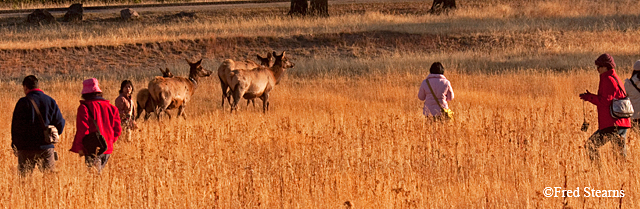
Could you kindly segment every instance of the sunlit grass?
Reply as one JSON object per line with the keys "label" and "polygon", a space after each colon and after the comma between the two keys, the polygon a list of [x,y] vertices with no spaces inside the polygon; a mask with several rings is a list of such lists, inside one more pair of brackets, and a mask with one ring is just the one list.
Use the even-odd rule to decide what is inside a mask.
{"label": "sunlit grass", "polygon": [[[603,168],[592,167],[582,147],[587,137],[597,129],[597,114],[593,105],[586,104],[586,120],[592,124],[588,133],[580,132],[583,116],[583,103],[577,95],[587,90],[597,91],[598,77],[592,61],[603,52],[614,54],[620,77],[627,78],[639,47],[635,1],[621,1],[593,9],[600,1],[549,1],[484,4],[480,7],[464,7],[451,16],[407,15],[370,11],[360,14],[335,15],[326,19],[294,19],[270,16],[201,19],[189,22],[88,24],[35,27],[10,26],[0,29],[1,47],[7,49],[120,44],[203,38],[272,36],[287,37],[294,35],[386,30],[411,33],[457,36],[465,41],[480,37],[510,43],[470,44],[471,48],[456,50],[442,48],[430,53],[402,51],[379,55],[344,57],[327,54],[291,57],[296,65],[272,92],[270,111],[266,114],[242,101],[238,114],[229,114],[229,106],[220,107],[221,95],[218,78],[204,78],[186,109],[187,119],[140,122],[141,130],[134,133],[131,142],[120,141],[115,144],[114,153],[102,175],[96,176],[86,170],[83,159],[67,151],[71,145],[82,80],[89,77],[98,77],[106,98],[115,100],[121,79],[132,79],[136,89],[144,88],[157,70],[140,69],[123,73],[71,70],[64,75],[43,74],[41,88],[57,101],[68,124],[59,147],[58,175],[44,176],[38,172],[20,180],[16,170],[17,159],[9,149],[11,112],[22,93],[19,78],[0,78],[0,121],[6,122],[0,131],[0,162],[0,208],[31,208],[40,207],[85,208],[97,205],[108,208],[340,208],[351,205],[355,208],[563,208],[563,198],[547,198],[542,195],[544,187],[591,188],[606,190],[625,190],[625,198],[567,198],[568,207],[580,208],[637,208],[640,204],[637,197],[638,134],[636,130],[629,132],[629,161],[625,164],[615,162],[610,144],[602,146]],[[417,99],[417,91],[431,63],[442,61],[456,96],[450,105],[455,112],[456,120],[448,123],[431,122],[421,115],[422,102]],[[186,75],[186,63],[169,60],[168,65],[177,76]],[[220,61],[205,57],[204,68],[215,70]]]}

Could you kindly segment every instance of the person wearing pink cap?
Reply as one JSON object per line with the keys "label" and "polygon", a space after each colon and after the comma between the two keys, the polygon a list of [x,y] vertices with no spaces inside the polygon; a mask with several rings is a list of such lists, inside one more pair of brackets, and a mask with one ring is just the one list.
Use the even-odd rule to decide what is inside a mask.
{"label": "person wearing pink cap", "polygon": [[620,158],[626,159],[626,141],[627,130],[631,125],[629,118],[614,118],[610,112],[610,106],[614,98],[619,99],[626,97],[625,89],[620,86],[620,80],[615,70],[616,66],[613,57],[608,54],[602,54],[596,59],[595,64],[600,75],[599,87],[597,94],[593,94],[588,91],[579,95],[581,99],[589,102],[597,106],[598,120],[598,129],[587,141],[585,145],[589,158],[600,167],[600,157],[597,149],[611,140],[614,149],[618,152]]}
{"label": "person wearing pink cap", "polygon": [[[640,72],[640,60],[637,60],[633,66],[633,71],[631,77],[625,80],[624,87],[627,91],[628,96],[635,110],[640,110]],[[634,128],[639,128],[640,122],[640,111],[635,111],[631,118],[631,123]]]}
{"label": "person wearing pink cap", "polygon": [[[113,150],[113,144],[121,134],[121,122],[118,109],[107,100],[102,97],[102,91],[99,87],[97,79],[93,78],[83,81],[82,98],[85,100],[80,100],[80,106],[78,107],[76,125],[77,130],[72,147],[70,151],[85,157],[85,161],[88,167],[95,167],[100,173],[110,157]],[[105,139],[108,148],[101,155],[89,155],[85,149],[82,142],[83,138],[90,133],[97,131],[97,127]],[[94,118],[97,126],[93,122]]]}

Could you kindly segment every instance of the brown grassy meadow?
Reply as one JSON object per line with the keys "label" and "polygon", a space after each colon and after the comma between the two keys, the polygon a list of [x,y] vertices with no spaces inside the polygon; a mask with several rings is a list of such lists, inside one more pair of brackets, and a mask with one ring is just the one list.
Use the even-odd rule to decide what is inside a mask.
{"label": "brown grassy meadow", "polygon": [[[563,208],[638,208],[638,132],[628,133],[628,163],[617,163],[609,143],[600,149],[604,165],[599,169],[591,165],[582,146],[589,135],[597,129],[597,116],[594,105],[586,105],[589,133],[580,132],[584,103],[576,96],[586,90],[596,92],[598,77],[592,62],[602,52],[612,53],[619,67],[618,74],[626,78],[640,48],[637,1],[617,1],[595,11],[592,7],[605,1],[473,2],[450,16],[437,17],[424,14],[424,7],[400,3],[353,5],[335,8],[339,11],[367,10],[321,19],[293,19],[271,16],[246,17],[240,14],[234,19],[215,22],[215,17],[201,16],[202,20],[176,20],[158,24],[102,22],[44,27],[17,25],[0,29],[2,39],[0,92],[0,121],[6,121],[0,130],[0,168],[0,208],[84,208],[97,205],[109,208]],[[153,75],[159,75],[158,66],[169,66],[176,75],[186,75],[185,58],[204,57],[204,68],[215,70],[224,57],[253,57],[252,53],[287,49],[296,65],[272,92],[270,113],[262,114],[260,108],[244,107],[244,99],[238,115],[220,107],[219,81],[214,77],[203,79],[186,111],[188,119],[144,122],[129,142],[119,140],[103,174],[98,176],[86,171],[83,159],[67,151],[71,146],[82,78],[99,78],[106,98],[115,99],[121,79],[133,79],[136,89],[144,88]],[[30,72],[42,76],[42,88],[57,101],[68,123],[59,148],[58,174],[46,176],[38,172],[27,178],[17,176],[16,160],[9,147],[11,113],[16,101],[23,95],[19,81]],[[455,121],[448,123],[431,122],[421,115],[422,102],[417,99],[418,88],[433,61],[442,61],[447,69],[445,75],[453,84],[455,99],[450,104],[456,115]],[[392,44],[373,38],[350,44],[319,44],[289,44],[285,42],[313,35],[368,32],[393,31]],[[568,189],[589,187],[602,190],[625,190],[625,198],[546,198],[542,193],[545,187],[564,187]],[[171,40],[173,49],[184,49],[182,53],[160,52],[118,51],[118,46],[139,43],[163,43]],[[240,37],[229,53],[222,46],[187,47],[190,39],[208,40],[212,37],[225,41]],[[128,60],[166,59],[156,63],[143,63],[127,68]],[[85,56],[67,56],[60,64],[59,58],[92,47]],[[122,52],[116,61],[99,55]],[[243,38],[264,40],[260,42],[240,43]],[[270,46],[269,40],[284,42]],[[130,36],[117,36],[112,33],[134,34]],[[41,62],[26,61],[36,56]],[[93,68],[112,64],[117,67]],[[52,33],[45,40],[43,33]],[[84,57],[96,58],[89,62]]]}

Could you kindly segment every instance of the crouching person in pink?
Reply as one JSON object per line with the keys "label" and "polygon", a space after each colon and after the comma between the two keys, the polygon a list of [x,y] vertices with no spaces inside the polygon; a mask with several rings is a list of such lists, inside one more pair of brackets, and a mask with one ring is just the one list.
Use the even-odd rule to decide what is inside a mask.
{"label": "crouching person in pink", "polygon": [[[93,78],[83,81],[82,99],[77,111],[76,126],[77,130],[73,144],[70,151],[85,157],[85,161],[88,167],[95,167],[100,173],[105,166],[113,150],[113,143],[117,140],[121,133],[121,123],[118,109],[107,100],[102,97],[102,92],[99,87],[97,79]],[[85,149],[82,142],[84,137],[88,134],[99,130],[104,137],[108,147],[105,152],[99,155],[91,154]],[[93,121],[94,119],[97,126],[97,128]]]}
{"label": "crouching person in pink", "polygon": [[[447,101],[451,101],[454,97],[454,94],[450,82],[444,75],[444,67],[440,62],[436,62],[431,65],[430,69],[430,73],[424,81],[421,84],[418,94],[418,98],[422,101],[424,101],[423,114],[428,117],[440,118],[442,113],[442,109],[449,109]],[[430,84],[433,91],[430,90],[429,85]],[[434,100],[438,98],[438,101]]]}

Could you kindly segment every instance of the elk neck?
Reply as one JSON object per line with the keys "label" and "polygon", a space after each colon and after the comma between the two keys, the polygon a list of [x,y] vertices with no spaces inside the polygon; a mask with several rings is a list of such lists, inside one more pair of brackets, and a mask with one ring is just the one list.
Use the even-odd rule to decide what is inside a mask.
{"label": "elk neck", "polygon": [[283,68],[281,64],[275,64],[270,68],[269,68],[270,70],[273,74],[277,84],[279,83],[281,79],[283,74],[284,74],[284,66]]}
{"label": "elk neck", "polygon": [[191,81],[192,85],[193,84],[195,90],[198,86],[198,77],[196,76],[189,76],[188,80]]}

